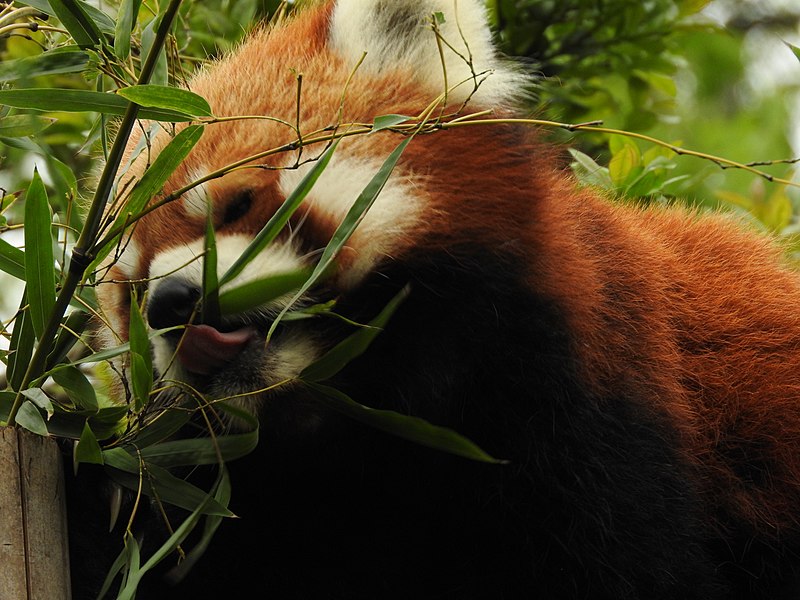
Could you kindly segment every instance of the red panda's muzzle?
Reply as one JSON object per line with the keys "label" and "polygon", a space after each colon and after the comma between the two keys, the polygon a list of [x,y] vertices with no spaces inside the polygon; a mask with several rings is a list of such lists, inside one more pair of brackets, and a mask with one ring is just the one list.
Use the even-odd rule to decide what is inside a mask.
{"label": "red panda's muzzle", "polygon": [[186,330],[175,331],[171,337],[174,340],[177,360],[186,371],[195,375],[213,375],[235,360],[247,346],[259,334],[253,326],[240,324],[229,328],[220,328],[218,324],[196,323],[197,305],[201,295],[200,289],[189,282],[179,277],[167,277],[155,288],[149,301],[147,315],[150,326],[154,328],[165,328],[186,325]]}
{"label": "red panda's muzzle", "polygon": [[246,327],[230,332],[222,332],[210,325],[188,325],[177,351],[177,358],[187,371],[199,375],[212,375],[237,358],[240,354],[257,335],[257,331],[252,327]]}

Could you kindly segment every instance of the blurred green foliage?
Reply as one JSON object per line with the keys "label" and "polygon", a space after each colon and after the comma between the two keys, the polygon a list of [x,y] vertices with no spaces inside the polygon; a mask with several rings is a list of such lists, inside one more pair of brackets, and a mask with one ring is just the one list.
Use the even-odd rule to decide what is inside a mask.
{"label": "blurred green foliage", "polygon": [[[790,148],[792,125],[798,121],[797,96],[800,92],[800,60],[792,60],[792,50],[781,41],[796,39],[800,30],[800,8],[772,7],[770,2],[684,0],[655,0],[644,2],[625,0],[490,0],[489,5],[502,49],[509,55],[526,57],[534,79],[531,112],[550,119],[572,123],[601,120],[606,127],[647,134],[675,145],[746,163],[791,159],[797,151]],[[621,140],[616,136],[580,133],[569,136],[569,142],[584,154],[573,152],[573,166],[580,178],[624,197],[672,201],[676,198],[702,206],[717,206],[745,211],[756,224],[794,239],[800,205],[798,191],[773,184],[751,173],[733,169],[723,170],[713,162],[679,156],[641,141]],[[785,162],[762,167],[771,176],[792,179],[796,168]],[[724,14],[724,26],[704,14]],[[568,139],[561,131],[556,139]]]}

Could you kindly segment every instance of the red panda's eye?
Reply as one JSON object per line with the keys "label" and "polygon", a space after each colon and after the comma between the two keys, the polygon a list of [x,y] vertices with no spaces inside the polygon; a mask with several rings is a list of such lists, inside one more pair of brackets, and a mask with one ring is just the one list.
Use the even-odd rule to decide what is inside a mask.
{"label": "red panda's eye", "polygon": [[227,204],[223,217],[223,224],[230,224],[236,221],[245,215],[249,210],[252,204],[252,190],[242,190]]}

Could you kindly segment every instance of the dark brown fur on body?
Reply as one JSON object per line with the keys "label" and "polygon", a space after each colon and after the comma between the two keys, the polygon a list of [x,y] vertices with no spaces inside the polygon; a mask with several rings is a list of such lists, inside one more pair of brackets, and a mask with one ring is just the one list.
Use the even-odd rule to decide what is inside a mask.
{"label": "dark brown fur on body", "polygon": [[[309,294],[308,302],[337,299],[337,312],[366,323],[407,283],[412,292],[367,353],[344,369],[330,384],[365,404],[418,416],[462,432],[508,465],[478,464],[404,442],[325,411],[297,386],[238,404],[260,414],[264,439],[255,453],[231,464],[236,520],[224,523],[203,560],[182,585],[170,589],[158,577],[145,578],[141,598],[200,598],[216,594],[284,598],[456,598],[651,599],[796,598],[800,525],[800,279],[775,244],[746,230],[732,218],[671,208],[622,206],[576,184],[535,132],[521,125],[471,125],[414,138],[386,189],[343,253],[334,276]],[[294,121],[296,82],[289,66],[304,72],[303,130],[324,128],[337,113],[344,83],[354,68],[336,16],[365,19],[360,29],[382,62],[357,71],[348,89],[344,119],[365,123],[384,113],[416,114],[438,94],[422,64],[403,62],[430,31],[404,28],[395,46],[370,37],[393,3],[346,0],[309,9],[274,31],[257,33],[232,55],[191,82],[218,115],[267,114]],[[173,378],[184,379],[213,397],[258,389],[295,372],[348,333],[337,320],[283,325],[267,354],[257,344],[205,378],[163,359],[175,351],[169,340],[156,341],[156,366]],[[310,259],[332,233],[352,198],[340,198],[401,140],[384,132],[345,140],[288,233],[257,267]],[[190,269],[174,268],[203,234],[204,216],[183,199],[147,215],[132,233],[131,251],[108,272],[116,280],[152,278],[149,310],[171,309],[162,282],[172,276],[196,292]],[[213,202],[220,248],[256,233],[284,199],[295,172],[252,168],[207,183],[198,197]],[[237,159],[290,141],[293,133],[273,123],[244,121],[208,126],[199,144],[165,189],[166,193]],[[97,294],[113,325],[125,338],[127,285],[102,284]],[[506,92],[489,77],[467,110],[491,107]],[[481,43],[474,44],[476,63],[516,81]],[[482,20],[477,0],[459,2],[465,31]],[[146,550],[163,537],[158,516],[143,527]],[[253,200],[243,216],[226,218],[245,190]],[[449,2],[428,0],[424,9],[452,10]],[[417,5],[405,0],[394,8],[402,12]],[[126,177],[141,173],[141,159]],[[505,105],[495,116],[514,114]]]}

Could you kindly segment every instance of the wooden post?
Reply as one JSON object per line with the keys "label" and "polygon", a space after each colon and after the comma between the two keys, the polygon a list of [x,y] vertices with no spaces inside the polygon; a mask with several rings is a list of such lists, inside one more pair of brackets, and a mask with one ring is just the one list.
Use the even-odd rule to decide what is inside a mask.
{"label": "wooden post", "polygon": [[0,600],[71,600],[63,470],[61,455],[55,440],[46,438],[13,428],[0,428]]}

